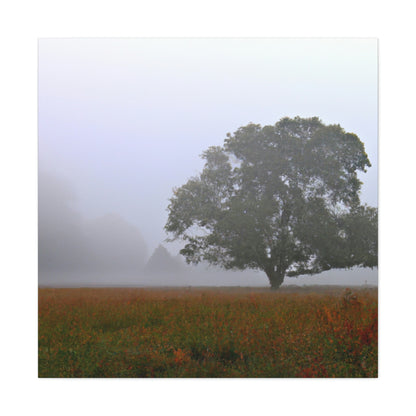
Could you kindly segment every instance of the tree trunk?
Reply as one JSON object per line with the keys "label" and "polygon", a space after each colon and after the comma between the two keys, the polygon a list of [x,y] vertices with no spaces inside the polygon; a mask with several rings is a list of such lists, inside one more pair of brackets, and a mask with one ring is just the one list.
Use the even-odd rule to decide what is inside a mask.
{"label": "tree trunk", "polygon": [[284,280],[285,272],[279,271],[272,269],[273,270],[268,270],[267,269],[266,274],[269,280],[271,287],[272,290],[276,290],[280,287]]}

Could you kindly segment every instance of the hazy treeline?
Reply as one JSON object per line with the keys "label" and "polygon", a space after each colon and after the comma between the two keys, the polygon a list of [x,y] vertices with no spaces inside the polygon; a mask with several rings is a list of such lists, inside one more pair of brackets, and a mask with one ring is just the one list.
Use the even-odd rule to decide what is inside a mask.
{"label": "hazy treeline", "polygon": [[[40,285],[130,285],[149,286],[168,285],[181,286],[196,285],[231,286],[235,285],[248,286],[267,286],[267,280],[263,273],[251,270],[241,271],[224,271],[203,263],[197,266],[188,266],[181,255],[171,255],[167,249],[161,245],[151,252],[138,228],[128,222],[117,214],[110,214],[91,220],[85,218],[73,207],[77,197],[69,183],[49,172],[41,171],[39,175],[38,248],[39,270],[38,279]],[[323,273],[319,278],[323,283],[338,284],[348,282],[364,283],[368,278],[369,283],[377,283],[377,272],[360,269],[353,272],[338,270]],[[288,279],[288,284],[315,284],[319,282],[309,276],[304,279]]]}
{"label": "hazy treeline", "polygon": [[[188,266],[180,255],[172,256],[164,246],[160,245],[151,254],[138,228],[129,223],[117,214],[110,214],[88,221],[73,207],[77,196],[67,181],[43,170],[39,174],[39,209],[38,213],[39,263],[39,283],[48,285],[95,284],[180,285],[203,284],[232,284],[235,279],[235,273],[222,271],[204,264],[197,266]],[[252,276],[254,272],[237,272],[241,275]]]}
{"label": "hazy treeline", "polygon": [[91,221],[86,221],[72,206],[76,196],[67,182],[47,172],[39,172],[39,196],[38,227],[39,249],[39,281],[45,274],[56,273],[112,273],[116,272],[125,273],[136,273],[144,267],[148,254],[145,242],[138,229],[116,214],[109,214]]}

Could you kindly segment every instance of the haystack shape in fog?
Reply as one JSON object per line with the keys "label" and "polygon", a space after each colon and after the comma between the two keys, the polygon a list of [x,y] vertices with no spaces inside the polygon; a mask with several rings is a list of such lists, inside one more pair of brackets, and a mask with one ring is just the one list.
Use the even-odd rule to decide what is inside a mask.
{"label": "haystack shape in fog", "polygon": [[180,263],[179,259],[172,257],[168,251],[163,245],[159,245],[155,250],[146,265],[144,271],[149,274],[167,274],[176,273],[184,271],[184,266]]}

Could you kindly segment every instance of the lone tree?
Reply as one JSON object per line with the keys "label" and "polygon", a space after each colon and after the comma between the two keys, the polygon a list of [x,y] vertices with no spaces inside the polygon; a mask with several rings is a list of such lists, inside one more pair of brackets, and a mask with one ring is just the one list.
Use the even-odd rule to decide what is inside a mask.
{"label": "lone tree", "polygon": [[357,176],[357,171],[365,171],[371,165],[362,142],[355,134],[345,132],[339,125],[324,125],[318,117],[307,118],[282,119],[273,126],[248,125],[240,128],[232,135],[228,133],[223,146],[210,147],[201,155],[206,162],[202,173],[175,190],[168,207],[169,216],[165,228],[172,240],[183,239],[187,243],[180,252],[188,263],[198,263],[203,260],[226,269],[256,269],[265,271],[272,289],[279,288],[285,277],[319,273],[333,268],[376,267],[378,260],[378,209],[360,204],[359,193],[362,184]]}

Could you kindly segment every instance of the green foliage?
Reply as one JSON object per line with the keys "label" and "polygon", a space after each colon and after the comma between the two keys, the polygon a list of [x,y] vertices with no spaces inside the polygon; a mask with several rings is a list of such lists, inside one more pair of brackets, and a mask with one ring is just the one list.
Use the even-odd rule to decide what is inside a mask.
{"label": "green foliage", "polygon": [[305,119],[297,117],[282,119],[273,126],[248,125],[240,128],[232,135],[228,134],[223,146],[211,147],[202,154],[206,162],[202,173],[175,190],[168,207],[169,215],[165,229],[175,239],[182,239],[187,243],[181,251],[188,263],[197,263],[203,260],[228,269],[257,269],[265,271],[273,288],[279,287],[285,277],[319,273],[332,268],[347,268],[355,266],[372,267],[377,266],[377,209],[360,205],[359,193],[361,185],[356,173],[371,166],[363,144],[355,134],[347,133],[338,125],[324,125],[317,117]]}

